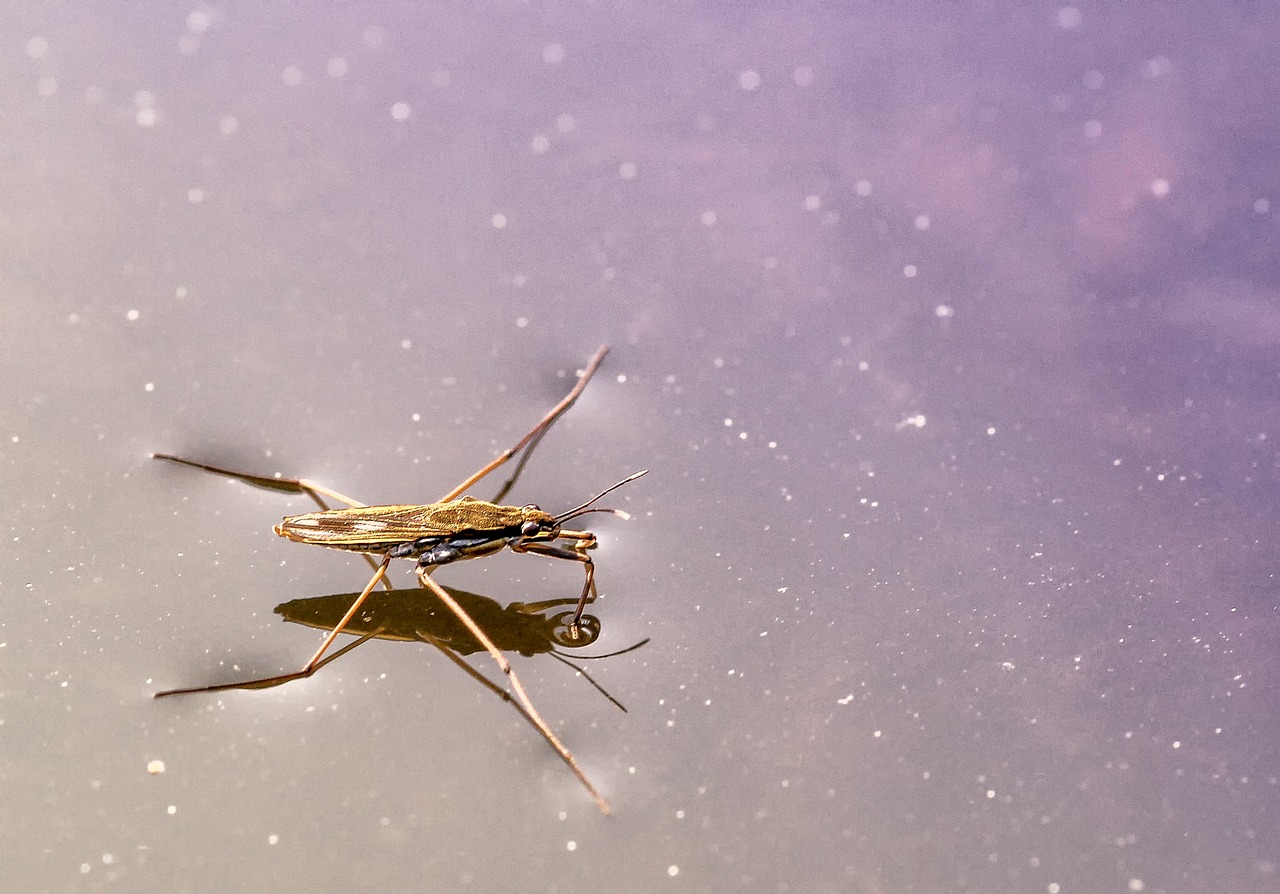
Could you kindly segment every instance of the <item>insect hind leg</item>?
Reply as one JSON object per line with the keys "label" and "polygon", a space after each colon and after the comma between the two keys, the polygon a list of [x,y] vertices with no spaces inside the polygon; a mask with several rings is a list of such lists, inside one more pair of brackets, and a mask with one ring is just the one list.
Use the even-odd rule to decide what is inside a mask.
{"label": "insect hind leg", "polygon": [[163,453],[153,453],[152,458],[163,460],[238,480],[255,487],[271,491],[305,495],[311,497],[324,511],[330,508],[324,500],[324,496],[353,508],[363,508],[367,505],[316,482],[306,479],[293,479],[271,476],[265,476],[232,470],[210,464]]}

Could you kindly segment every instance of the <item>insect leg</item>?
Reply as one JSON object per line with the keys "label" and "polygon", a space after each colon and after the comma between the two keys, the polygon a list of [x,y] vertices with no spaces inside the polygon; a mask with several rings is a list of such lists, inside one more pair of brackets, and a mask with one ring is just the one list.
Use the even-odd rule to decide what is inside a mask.
{"label": "insect leg", "polygon": [[[551,543],[539,542],[523,542],[515,538],[507,544],[513,552],[529,552],[554,558],[572,560],[584,564],[586,580],[569,626],[571,633],[576,633],[586,605],[594,601],[598,596],[594,580],[594,563],[586,551],[597,543],[594,536],[588,535],[591,539],[582,538],[577,540],[571,549]],[[562,532],[561,537],[579,532]]]}
{"label": "insect leg", "polygon": [[[314,481],[307,479],[292,479],[263,476],[236,471],[163,453],[153,453],[152,457],[239,480],[259,488],[285,493],[302,494],[310,497],[324,510],[330,510],[322,495],[347,505],[352,508],[362,508],[366,505]],[[364,558],[371,568],[377,570],[377,561],[366,554]],[[384,577],[383,582],[386,589],[391,589],[392,585]]]}
{"label": "insect leg", "polygon": [[[573,405],[582,392],[609,350],[608,345],[602,345],[591,358],[578,381],[569,394],[554,407],[518,442],[464,481],[438,501],[447,502],[461,495],[475,483],[508,461],[527,446],[532,449],[545,431],[552,424]],[[528,453],[519,463],[515,473],[498,494],[503,497],[514,483],[528,457]]]}
{"label": "insect leg", "polygon": [[[328,662],[321,660],[334,641],[380,581],[384,579],[386,570],[390,560],[389,555],[380,562],[373,576],[362,592],[354,601],[340,622],[327,636],[319,648],[302,668],[295,672],[239,682],[161,691],[155,694],[156,698],[174,695],[224,691],[234,689],[245,689],[268,688],[311,676],[321,666]],[[338,654],[348,649],[344,648]]]}
{"label": "insect leg", "polygon": [[469,631],[486,649],[510,681],[522,711],[571,770],[593,798],[602,813],[608,816],[611,812],[607,801],[589,781],[572,755],[553,733],[534,707],[515,672],[503,653],[498,649],[483,630],[456,600],[429,575],[430,568],[419,567],[418,575],[423,585],[430,589],[453,612]]}
{"label": "insect leg", "polygon": [[309,479],[292,479],[263,476],[228,469],[163,453],[153,453],[152,457],[239,480],[256,487],[279,492],[309,495],[324,511],[330,508],[322,499],[322,495],[353,508],[362,508],[366,505]]}

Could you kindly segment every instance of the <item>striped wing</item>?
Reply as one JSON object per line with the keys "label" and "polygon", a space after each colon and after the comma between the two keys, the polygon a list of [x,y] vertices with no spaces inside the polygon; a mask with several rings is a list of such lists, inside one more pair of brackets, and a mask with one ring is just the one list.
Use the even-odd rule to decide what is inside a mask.
{"label": "striped wing", "polygon": [[286,518],[274,529],[279,535],[298,542],[350,549],[375,551],[422,538],[454,536],[462,532],[493,532],[498,536],[504,529],[520,525],[521,508],[497,505],[469,497],[457,500],[438,504],[376,506],[325,511]]}

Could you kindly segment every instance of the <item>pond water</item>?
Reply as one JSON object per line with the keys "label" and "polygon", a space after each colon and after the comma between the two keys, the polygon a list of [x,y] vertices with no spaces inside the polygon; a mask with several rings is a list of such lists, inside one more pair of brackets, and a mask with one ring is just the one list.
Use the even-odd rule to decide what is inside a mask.
{"label": "pond water", "polygon": [[[241,3],[166,9],[111,2],[5,10],[0,376],[0,525],[11,545],[0,557],[0,846],[8,891],[439,890],[913,892],[1270,892],[1279,884],[1280,588],[1276,574],[1280,335],[1277,289],[1277,68],[1263,66],[1280,23],[1265,5],[1174,16],[1147,6],[969,5],[352,4],[319,8]],[[631,519],[596,515],[599,638],[584,654],[640,649],[582,665],[627,713],[547,654],[509,655],[534,704],[613,807],[608,818],[518,713],[421,638],[422,618],[288,686],[153,699],[154,692],[295,670],[324,636],[275,607],[359,590],[370,573],[359,557],[285,542],[271,525],[314,504],[150,459],[159,450],[265,475],[306,476],[370,504],[432,502],[519,437],[568,390],[599,344],[613,349],[578,403],[547,435],[508,499],[561,512],[640,468],[651,472],[606,498]],[[439,582],[481,597],[476,612],[578,596],[580,566],[510,553],[440,569]],[[409,561],[390,573],[400,591],[415,585]],[[471,668],[501,681],[490,658],[474,651]]]}

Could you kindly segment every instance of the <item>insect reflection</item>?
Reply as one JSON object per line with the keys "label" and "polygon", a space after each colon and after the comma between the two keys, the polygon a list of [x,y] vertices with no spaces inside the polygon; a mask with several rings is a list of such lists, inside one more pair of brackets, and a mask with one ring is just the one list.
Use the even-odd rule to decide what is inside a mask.
{"label": "insect reflection", "polygon": [[[358,637],[321,661],[321,667],[371,639],[426,643],[434,646],[480,682],[517,707],[507,693],[459,657],[486,651],[486,647],[431,590],[418,587],[372,592],[359,610],[343,627],[343,633]],[[576,604],[574,598],[531,603],[514,602],[506,606],[491,598],[450,587],[443,588],[466,612],[499,650],[529,657],[545,653],[576,671],[620,710],[627,709],[560,649],[580,649],[591,645],[599,638],[601,627],[598,617],[583,614],[574,629],[572,609],[546,614],[555,609]],[[331,630],[348,610],[357,593],[346,593],[296,599],[277,605],[274,611],[286,621],[317,629]],[[594,660],[617,656],[639,649],[650,641],[646,638],[626,648],[600,655],[573,655],[576,660]]]}

